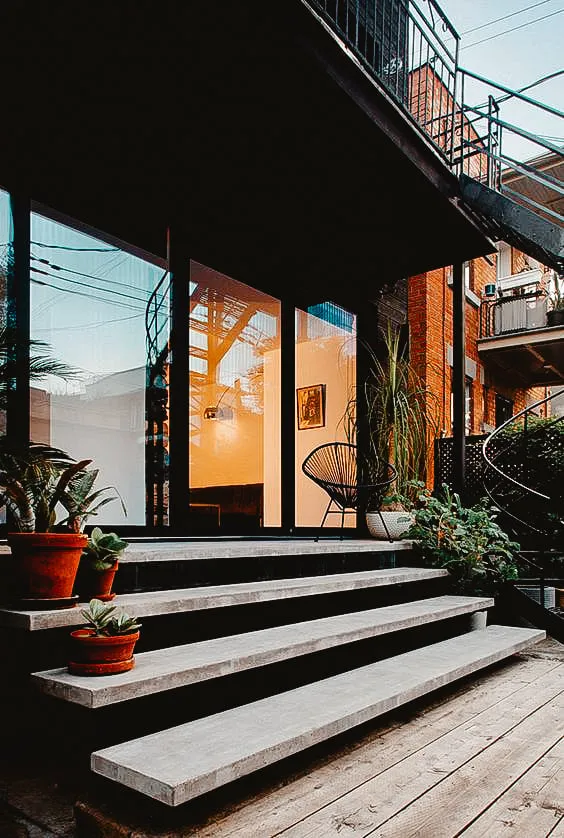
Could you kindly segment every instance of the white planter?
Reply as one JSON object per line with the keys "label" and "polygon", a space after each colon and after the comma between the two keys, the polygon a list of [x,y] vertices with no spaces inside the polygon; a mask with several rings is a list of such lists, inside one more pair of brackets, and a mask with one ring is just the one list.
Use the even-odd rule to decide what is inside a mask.
{"label": "white planter", "polygon": [[[387,526],[390,537],[395,540],[400,539],[409,528],[413,522],[413,516],[409,513],[405,511],[382,511],[382,515]],[[380,519],[380,513],[376,512],[370,512],[366,514],[366,521],[370,534],[375,538],[387,541],[388,537]]]}

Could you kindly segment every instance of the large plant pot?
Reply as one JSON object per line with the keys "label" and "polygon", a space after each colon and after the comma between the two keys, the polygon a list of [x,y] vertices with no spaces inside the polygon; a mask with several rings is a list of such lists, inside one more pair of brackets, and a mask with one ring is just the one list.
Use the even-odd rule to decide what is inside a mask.
{"label": "large plant pot", "polygon": [[12,552],[15,582],[15,596],[31,606],[36,600],[38,606],[50,607],[59,605],[63,607],[74,604],[72,594],[81,555],[87,541],[87,536],[81,533],[9,533],[8,542]]}
{"label": "large plant pot", "polygon": [[554,310],[547,311],[547,324],[549,327],[560,326],[564,326],[564,309],[558,309]]}
{"label": "large plant pot", "polygon": [[112,567],[106,570],[100,571],[94,570],[83,560],[79,567],[76,579],[75,590],[78,594],[80,600],[88,602],[94,598],[104,602],[112,600],[115,596],[112,590],[115,575],[118,568],[117,560]]}
{"label": "large plant pot", "polygon": [[71,659],[68,664],[69,672],[80,675],[106,675],[130,670],[134,665],[133,649],[140,635],[139,630],[126,635],[112,636],[108,637],[96,635],[92,629],[79,629],[71,632]]}
{"label": "large plant pot", "polygon": [[[390,537],[394,540],[400,539],[409,528],[414,520],[411,514],[405,511],[382,511],[382,515],[386,524]],[[368,512],[366,515],[366,522],[370,533],[374,538],[382,540],[388,540],[388,536],[383,526],[378,512]]]}

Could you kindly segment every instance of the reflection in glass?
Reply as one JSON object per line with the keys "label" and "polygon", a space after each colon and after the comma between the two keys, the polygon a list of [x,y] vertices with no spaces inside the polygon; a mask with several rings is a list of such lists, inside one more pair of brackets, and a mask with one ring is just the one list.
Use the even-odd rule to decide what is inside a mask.
{"label": "reflection in glass", "polygon": [[190,343],[190,495],[191,517],[195,531],[222,529],[233,532],[249,532],[261,526],[280,526],[280,301],[198,263],[191,262]]}
{"label": "reflection in glass", "polygon": [[[31,337],[49,343],[54,357],[79,371],[78,379],[65,381],[51,375],[31,389],[31,438],[62,448],[78,459],[91,458],[100,470],[97,486],[114,485],[123,497],[128,513],[126,520],[117,502],[102,508],[95,524],[145,525],[146,484],[145,463],[145,403],[148,336],[146,332],[147,310],[153,294],[163,276],[163,265],[147,260],[78,230],[35,212],[31,221]],[[159,324],[158,339],[161,348],[168,346],[168,283],[157,294]]]}
{"label": "reflection in glass", "polygon": [[[356,443],[355,432],[346,419],[354,405],[356,382],[356,316],[330,301],[310,308],[308,312],[296,310],[296,346],[295,369],[297,394],[296,440],[296,526],[319,526],[328,502],[327,494],[302,473],[301,464],[312,450],[323,444],[338,441]],[[340,516],[329,516],[325,526],[340,526]],[[353,527],[356,523],[353,515],[345,516],[345,526]],[[307,414],[304,421],[304,409]]]}
{"label": "reflection in glass", "polygon": [[[10,201],[10,197],[8,193],[0,189],[0,336],[2,340],[0,362],[4,367],[4,373],[8,372],[5,367],[8,359],[7,320],[7,305],[8,277],[12,262],[12,237],[13,233]],[[6,431],[6,403],[8,387],[7,376],[4,375],[0,387],[0,435],[4,435]]]}

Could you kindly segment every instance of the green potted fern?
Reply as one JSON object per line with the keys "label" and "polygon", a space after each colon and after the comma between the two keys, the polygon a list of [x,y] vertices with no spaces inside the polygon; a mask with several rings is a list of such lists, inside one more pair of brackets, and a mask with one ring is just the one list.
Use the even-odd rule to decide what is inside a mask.
{"label": "green potted fern", "polygon": [[[9,448],[5,442],[0,448],[0,503],[5,504],[12,531],[8,533],[8,543],[12,552],[16,595],[23,607],[32,608],[67,607],[74,604],[73,588],[81,555],[89,540],[82,530],[88,518],[116,497],[106,495],[111,487],[93,490],[98,473],[98,469],[88,469],[91,460],[74,461],[63,452],[44,445],[31,443],[19,449]],[[57,511],[62,508],[67,515],[59,521]]]}
{"label": "green potted fern", "polygon": [[114,598],[115,594],[112,590],[115,575],[118,569],[118,561],[128,546],[128,542],[122,539],[114,532],[104,533],[99,527],[95,527],[92,531],[81,557],[75,588],[81,600],[89,601],[95,599],[106,602]]}
{"label": "green potted fern", "polygon": [[114,605],[92,598],[87,609],[81,611],[87,623],[84,627],[71,632],[71,659],[68,664],[69,672],[80,675],[105,675],[128,671],[134,666],[133,650],[139,637],[140,624],[135,617],[117,609]]}

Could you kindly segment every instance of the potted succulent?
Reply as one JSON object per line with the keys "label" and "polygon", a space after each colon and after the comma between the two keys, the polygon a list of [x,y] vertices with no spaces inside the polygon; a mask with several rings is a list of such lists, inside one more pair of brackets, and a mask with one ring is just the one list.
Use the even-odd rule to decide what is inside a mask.
{"label": "potted succulent", "polygon": [[138,639],[140,626],[135,617],[117,609],[115,605],[104,603],[96,599],[91,599],[88,609],[81,611],[86,621],[86,626],[71,632],[71,659],[68,664],[69,673],[83,675],[105,675],[128,671],[134,666],[133,650]]}
{"label": "potted succulent", "polygon": [[102,601],[109,601],[115,597],[115,593],[111,593],[115,574],[118,568],[118,560],[128,546],[128,542],[123,540],[114,532],[104,533],[99,527],[95,527],[92,531],[81,557],[75,587],[81,600],[89,601],[95,599]]}
{"label": "potted succulent", "polygon": [[[81,554],[88,541],[82,530],[87,519],[116,497],[103,496],[111,487],[93,491],[93,486],[98,474],[98,469],[88,469],[91,460],[75,462],[63,452],[46,446],[31,443],[18,450],[11,449],[4,445],[0,448],[0,503],[5,504],[10,522],[16,531],[8,532],[8,543],[12,552],[16,594],[21,604],[29,608],[67,607],[74,604],[73,588]],[[57,520],[57,508],[62,508],[67,514],[61,521]]]}
{"label": "potted succulent", "polygon": [[564,325],[564,289],[560,284],[563,280],[554,275],[554,289],[550,298],[552,308],[547,313],[547,325],[551,327]]}

